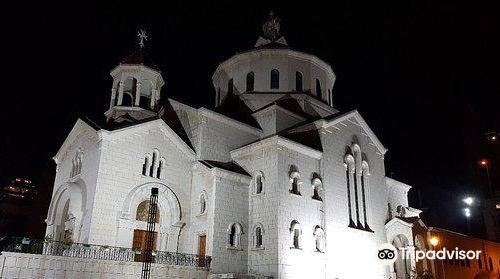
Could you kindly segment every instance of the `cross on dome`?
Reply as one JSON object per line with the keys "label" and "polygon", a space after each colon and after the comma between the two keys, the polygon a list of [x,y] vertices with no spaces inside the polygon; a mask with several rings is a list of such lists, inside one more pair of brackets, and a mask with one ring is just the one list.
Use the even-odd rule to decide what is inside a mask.
{"label": "cross on dome", "polygon": [[278,19],[273,11],[269,11],[269,19],[262,25],[262,29],[263,33],[256,42],[255,47],[266,46],[273,46],[287,47],[288,45],[284,37],[280,35],[280,19]]}
{"label": "cross on dome", "polygon": [[145,44],[144,45],[144,41],[147,41],[148,39],[147,34],[146,36],[146,31],[144,29],[140,29],[138,32],[137,36],[139,39],[139,44],[140,48],[144,48]]}
{"label": "cross on dome", "polygon": [[269,14],[269,20],[263,24],[262,28],[264,37],[267,39],[271,40],[273,43],[279,37],[280,25],[280,20],[274,16],[274,11],[270,11]]}

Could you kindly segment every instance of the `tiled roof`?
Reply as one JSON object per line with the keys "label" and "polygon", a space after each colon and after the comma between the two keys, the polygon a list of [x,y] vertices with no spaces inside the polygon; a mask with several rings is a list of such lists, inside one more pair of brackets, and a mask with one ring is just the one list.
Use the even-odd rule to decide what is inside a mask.
{"label": "tiled roof", "polygon": [[261,129],[260,125],[258,123],[252,115],[253,111],[241,100],[239,96],[230,94],[224,101],[221,105],[214,109],[214,111],[221,114],[256,128]]}
{"label": "tiled roof", "polygon": [[208,160],[200,160],[200,162],[206,166],[211,169],[215,167],[218,168],[230,171],[244,175],[249,176],[251,175],[240,166],[233,161],[227,162],[223,162]]}
{"label": "tiled roof", "polygon": [[145,50],[141,48],[139,48],[121,62],[120,64],[133,65],[143,65],[158,71],[160,71],[159,67],[156,64],[149,56]]}

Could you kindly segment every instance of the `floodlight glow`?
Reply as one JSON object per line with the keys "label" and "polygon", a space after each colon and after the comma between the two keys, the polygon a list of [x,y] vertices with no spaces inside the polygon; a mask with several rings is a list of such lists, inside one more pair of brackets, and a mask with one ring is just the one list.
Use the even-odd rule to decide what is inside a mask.
{"label": "floodlight glow", "polygon": [[464,213],[466,217],[470,217],[471,216],[471,212],[470,208],[464,208]]}
{"label": "floodlight glow", "polygon": [[431,245],[433,246],[437,246],[439,242],[439,239],[438,238],[434,236],[434,238],[433,236],[430,240]]}
{"label": "floodlight glow", "polygon": [[468,197],[463,200],[464,202],[465,203],[470,206],[471,205],[474,203],[474,199],[472,197]]}

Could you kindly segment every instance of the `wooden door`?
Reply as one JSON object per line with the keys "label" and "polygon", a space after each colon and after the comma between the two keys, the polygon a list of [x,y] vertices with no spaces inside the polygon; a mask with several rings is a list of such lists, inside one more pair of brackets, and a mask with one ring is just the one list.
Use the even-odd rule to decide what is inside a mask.
{"label": "wooden door", "polygon": [[199,266],[201,267],[205,266],[206,245],[206,235],[200,235],[199,238],[199,246],[198,250],[199,262]]}
{"label": "wooden door", "polygon": [[[147,231],[143,230],[134,230],[134,232],[132,248],[134,251],[139,250],[142,252],[140,254],[136,253],[135,257],[135,261],[142,261],[144,253],[146,249]],[[153,244],[153,250],[156,250],[157,233],[155,232],[154,231]]]}

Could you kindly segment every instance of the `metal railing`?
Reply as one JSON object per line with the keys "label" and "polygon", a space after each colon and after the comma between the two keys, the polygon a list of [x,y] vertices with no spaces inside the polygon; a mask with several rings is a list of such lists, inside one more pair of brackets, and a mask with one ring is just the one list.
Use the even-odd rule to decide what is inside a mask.
{"label": "metal railing", "polygon": [[[145,250],[134,250],[130,248],[76,243],[70,243],[48,240],[43,240],[15,237],[7,238],[0,242],[0,251],[22,253],[59,256],[80,258],[134,262],[142,262]],[[190,254],[161,251],[153,251],[153,263],[161,264],[187,266],[193,266],[209,268],[211,263],[211,257]]]}

